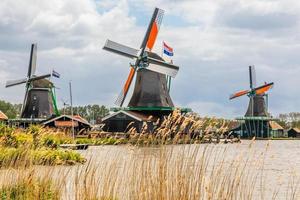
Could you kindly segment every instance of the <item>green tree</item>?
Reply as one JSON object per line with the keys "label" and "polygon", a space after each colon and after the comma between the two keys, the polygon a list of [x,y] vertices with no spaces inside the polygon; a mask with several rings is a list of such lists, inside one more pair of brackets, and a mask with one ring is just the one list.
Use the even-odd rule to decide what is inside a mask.
{"label": "green tree", "polygon": [[12,104],[8,102],[1,100],[0,101],[0,110],[7,115],[8,118],[16,118],[17,116],[20,112],[22,105],[20,104]]}
{"label": "green tree", "polygon": [[[102,105],[102,106],[94,104],[95,105],[78,106],[74,106],[73,108],[73,112],[75,116],[77,114],[86,119],[90,122],[94,120],[97,121],[98,121],[105,116],[109,114],[109,109]],[[64,108],[66,109],[61,109],[60,112],[61,114],[65,114],[70,115],[71,113],[71,108],[69,107]]]}
{"label": "green tree", "polygon": [[298,112],[290,112],[292,113],[279,114],[278,119],[279,117],[279,124],[283,126],[283,127],[287,129],[293,127],[295,127],[300,128],[300,113]]}

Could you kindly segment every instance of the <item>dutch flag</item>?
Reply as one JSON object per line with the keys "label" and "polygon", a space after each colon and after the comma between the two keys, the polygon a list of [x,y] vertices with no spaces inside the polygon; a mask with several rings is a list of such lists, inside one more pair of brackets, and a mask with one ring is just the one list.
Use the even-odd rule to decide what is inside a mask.
{"label": "dutch flag", "polygon": [[163,53],[169,56],[173,56],[174,55],[173,48],[172,48],[169,46],[164,42],[163,43]]}
{"label": "dutch flag", "polygon": [[60,78],[60,74],[57,72],[53,70],[52,72],[52,76],[58,78]]}

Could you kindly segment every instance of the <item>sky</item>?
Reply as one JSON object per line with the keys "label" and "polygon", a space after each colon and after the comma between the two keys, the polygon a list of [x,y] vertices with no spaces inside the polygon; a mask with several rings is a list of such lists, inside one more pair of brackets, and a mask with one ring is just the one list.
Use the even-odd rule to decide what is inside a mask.
{"label": "sky", "polygon": [[247,96],[230,101],[229,95],[240,90],[249,88],[248,65],[254,65],[256,69],[257,85],[267,82],[275,82],[274,88],[269,92],[269,111],[275,116],[280,113],[297,112],[300,106],[299,80],[300,72],[300,2],[296,0],[159,0],[19,0],[0,0],[0,99],[16,103],[22,103],[24,96],[24,85],[9,88],[5,88],[5,81],[13,79],[24,78],[27,72],[31,43],[38,43],[37,66],[37,74],[49,73],[53,69],[61,74],[61,79],[52,79],[57,87],[57,97],[59,105],[64,101],[69,101],[68,82],[72,81],[73,89],[74,105],[99,104],[112,107],[127,77],[131,60],[102,50],[104,43],[108,39],[136,48],[141,44],[153,11],[156,6],[163,9],[165,13],[158,37],[153,51],[160,53],[163,40],[174,49],[173,63],[181,67],[179,72],[172,82],[171,97],[177,107],[189,107],[203,116],[213,116],[230,118],[245,115],[249,100]]}

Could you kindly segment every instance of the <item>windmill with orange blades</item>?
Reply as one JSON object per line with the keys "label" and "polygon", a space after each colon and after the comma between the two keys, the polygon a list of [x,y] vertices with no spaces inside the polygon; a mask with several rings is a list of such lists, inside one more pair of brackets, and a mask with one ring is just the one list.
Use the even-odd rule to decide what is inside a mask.
{"label": "windmill with orange blades", "polygon": [[246,90],[242,90],[231,95],[230,100],[243,96],[248,96],[250,100],[247,111],[244,117],[236,119],[242,122],[238,128],[234,131],[238,131],[245,137],[269,137],[269,121],[273,120],[269,114],[267,108],[268,102],[268,96],[267,92],[272,88],[274,84],[273,82],[267,83],[266,82],[262,85],[256,88],[256,75],[254,66],[249,66],[249,72],[250,88]]}
{"label": "windmill with orange blades", "polygon": [[127,79],[115,103],[117,105],[122,109],[122,107],[134,78],[136,76],[135,84],[132,96],[129,101],[128,105],[125,109],[130,111],[134,111],[152,114],[165,114],[169,113],[174,109],[174,105],[169,94],[166,76],[175,77],[179,69],[179,67],[171,63],[167,63],[162,57],[152,51],[159,31],[163,16],[164,11],[156,7],[155,9],[140,48],[134,48],[109,40],[107,40],[103,48],[104,50],[130,58],[134,61],[130,65],[130,71]]}
{"label": "windmill with orange blades", "polygon": [[247,95],[250,99],[248,109],[245,115],[246,116],[268,116],[266,103],[264,97],[267,97],[267,92],[272,88],[274,84],[273,82],[269,83],[265,83],[265,84],[258,87],[256,87],[256,78],[255,67],[253,66],[249,66],[249,71],[250,89],[246,90],[243,90],[235,93],[230,96],[230,100],[243,96]]}

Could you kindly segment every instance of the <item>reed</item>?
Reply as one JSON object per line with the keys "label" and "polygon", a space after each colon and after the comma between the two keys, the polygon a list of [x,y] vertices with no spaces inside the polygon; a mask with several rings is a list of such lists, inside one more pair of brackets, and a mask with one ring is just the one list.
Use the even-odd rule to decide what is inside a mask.
{"label": "reed", "polygon": [[229,129],[230,120],[211,118],[203,118],[195,113],[185,114],[186,115],[181,114],[179,110],[175,110],[161,122],[159,120],[154,124],[158,125],[150,129],[146,123],[143,125],[142,129],[139,134],[133,124],[129,124],[127,133],[129,137],[128,143],[138,145],[150,145],[177,144],[184,144],[220,142],[220,138],[223,137],[224,138]]}
{"label": "reed", "polygon": [[27,200],[31,199],[50,200],[56,200],[60,199],[61,195],[58,185],[55,186],[51,181],[49,177],[46,176],[42,178],[37,178],[34,171],[27,171],[21,170],[23,171],[18,171],[14,173],[10,172],[6,172],[6,178],[10,177],[3,183],[3,179],[2,179],[0,191],[0,198],[4,200]]}

